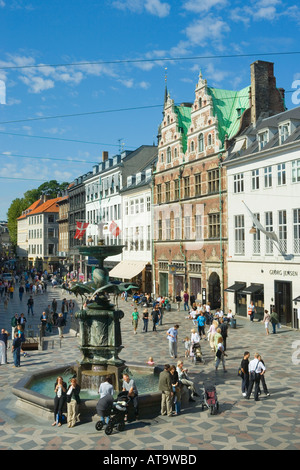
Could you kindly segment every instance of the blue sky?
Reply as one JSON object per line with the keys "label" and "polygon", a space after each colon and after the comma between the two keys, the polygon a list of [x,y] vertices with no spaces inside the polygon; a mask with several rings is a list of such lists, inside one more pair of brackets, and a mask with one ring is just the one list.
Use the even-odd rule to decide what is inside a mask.
{"label": "blue sky", "polygon": [[[0,84],[5,85],[5,96],[0,86],[0,207],[0,220],[5,219],[7,210],[12,200],[23,195],[26,190],[38,187],[42,182],[52,179],[71,181],[77,176],[91,170],[93,164],[101,160],[102,150],[108,150],[111,157],[118,152],[120,141],[125,149],[133,149],[145,144],[152,145],[156,140],[157,130],[161,120],[166,66],[170,93],[175,102],[193,101],[195,88],[200,68],[210,86],[229,89],[241,89],[250,84],[250,64],[257,59],[274,61],[277,85],[291,92],[293,81],[300,78],[300,55],[262,56],[258,54],[299,51],[300,8],[296,1],[270,0],[235,1],[223,0],[31,0],[0,0]],[[144,107],[145,109],[104,113],[73,117],[24,121],[28,119],[131,108]],[[177,58],[193,58],[201,56],[223,56],[250,54],[252,57],[175,60]],[[286,106],[293,108],[292,93],[286,93]],[[146,60],[157,62],[143,62],[111,63],[118,60]],[[42,68],[13,68],[40,64],[50,65]],[[109,63],[83,65],[82,62],[98,62]],[[78,65],[55,67],[54,64],[74,64]],[[83,142],[71,142],[57,139],[79,140]],[[173,61],[163,61],[167,56]]]}

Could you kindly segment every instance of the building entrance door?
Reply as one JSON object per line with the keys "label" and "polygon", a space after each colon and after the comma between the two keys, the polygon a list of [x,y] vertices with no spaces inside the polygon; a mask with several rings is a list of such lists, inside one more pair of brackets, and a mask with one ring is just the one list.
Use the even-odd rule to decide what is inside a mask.
{"label": "building entrance door", "polygon": [[278,314],[280,323],[281,323],[287,326],[291,326],[292,314],[292,283],[290,282],[279,281],[275,281],[275,310]]}
{"label": "building entrance door", "polygon": [[159,294],[164,297],[168,297],[169,294],[168,289],[168,273],[159,273],[159,282],[160,280],[159,289]]}
{"label": "building entrance door", "polygon": [[208,282],[209,288],[209,292],[208,299],[210,303],[211,308],[214,309],[220,308],[221,304],[221,296],[220,279],[217,273],[213,272],[210,276]]}

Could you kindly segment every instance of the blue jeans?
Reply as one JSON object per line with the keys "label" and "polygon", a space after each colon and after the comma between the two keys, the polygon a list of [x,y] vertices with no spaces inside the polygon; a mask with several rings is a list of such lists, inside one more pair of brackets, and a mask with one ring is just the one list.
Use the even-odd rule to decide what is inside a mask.
{"label": "blue jeans", "polygon": [[15,367],[20,367],[20,353],[21,347],[17,347],[19,348],[15,348],[13,352],[13,358]]}
{"label": "blue jeans", "polygon": [[184,311],[187,311],[185,310],[189,311],[189,309],[188,302],[184,302]]}

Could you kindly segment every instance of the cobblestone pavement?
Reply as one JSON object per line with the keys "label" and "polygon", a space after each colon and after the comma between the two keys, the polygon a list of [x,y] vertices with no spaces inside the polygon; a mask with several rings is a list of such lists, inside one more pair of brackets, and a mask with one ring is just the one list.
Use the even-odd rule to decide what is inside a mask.
{"label": "cobblestone pavement", "polygon": [[[37,418],[18,407],[17,400],[10,390],[22,376],[34,371],[72,363],[80,359],[78,339],[67,332],[60,348],[31,352],[28,357],[22,358],[20,368],[13,368],[12,353],[8,352],[9,364],[0,366],[0,450],[83,450],[134,451],[143,449],[153,451],[242,450],[300,450],[300,369],[299,365],[300,337],[299,332],[281,328],[276,335],[266,336],[263,323],[250,324],[247,319],[237,318],[237,329],[229,329],[227,368],[227,374],[220,368],[215,374],[214,359],[207,341],[202,340],[201,344],[206,364],[192,364],[190,359],[185,359],[190,375],[201,389],[204,381],[216,383],[220,407],[218,416],[210,416],[208,410],[202,411],[201,398],[182,410],[182,414],[171,418],[159,416],[127,424],[124,432],[115,432],[110,436],[95,430],[95,422],[84,422],[69,430],[66,426],[53,428],[47,418]],[[185,312],[172,311],[164,314],[163,325],[158,327],[158,334],[151,331],[142,334],[142,322],[140,322],[137,335],[133,334],[131,319],[132,304],[120,301],[118,306],[125,311],[125,317],[122,321],[122,335],[124,347],[121,357],[128,362],[133,361],[145,364],[149,356],[153,356],[157,365],[172,361],[169,356],[166,332],[175,322],[179,324],[179,357],[184,358],[183,340],[192,327],[192,322],[185,318]],[[250,350],[252,357],[257,350],[262,355],[267,367],[266,380],[271,396],[262,396],[259,402],[244,399],[241,394],[241,382],[237,373],[244,350]],[[62,297],[71,298],[58,288],[49,287],[47,294],[35,296],[35,316],[28,318],[26,308],[27,296],[21,303],[17,295],[10,301],[6,311],[2,300],[0,304],[0,326],[11,330],[10,321],[14,313],[26,313],[28,330],[30,324],[36,328],[43,309],[56,297],[60,306]]]}

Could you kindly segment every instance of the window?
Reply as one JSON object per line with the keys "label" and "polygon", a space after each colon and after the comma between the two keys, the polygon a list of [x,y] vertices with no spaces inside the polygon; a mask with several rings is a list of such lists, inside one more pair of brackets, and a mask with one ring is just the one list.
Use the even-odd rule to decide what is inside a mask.
{"label": "window", "polygon": [[49,255],[53,255],[55,254],[55,250],[53,249],[55,249],[55,245],[53,244],[49,244],[48,247],[48,255],[51,256]]}
{"label": "window", "polygon": [[178,157],[178,152],[177,148],[174,148],[174,159],[177,159]]}
{"label": "window", "polygon": [[199,108],[203,107],[202,106],[202,98],[200,97],[198,101]]}
{"label": "window", "polygon": [[259,189],[259,169],[255,169],[257,170],[252,170],[252,190],[256,190]]}
{"label": "window", "polygon": [[166,163],[171,163],[171,149],[169,146],[167,149],[167,156]]}
{"label": "window", "polygon": [[272,167],[270,166],[264,168],[264,187],[267,188],[272,187]]}
{"label": "window", "polygon": [[280,185],[285,185],[286,183],[286,164],[284,163],[277,165],[277,184]]}
{"label": "window", "polygon": [[158,240],[162,240],[162,220],[158,220]]}
{"label": "window", "polygon": [[140,250],[143,251],[144,249],[144,228],[142,227],[140,227]]}
{"label": "window", "polygon": [[268,131],[267,131],[260,133],[258,137],[259,143],[259,150],[262,150],[268,142]]}
{"label": "window", "polygon": [[201,175],[200,173],[195,175],[195,196],[197,196],[201,195]]}
{"label": "window", "polygon": [[279,245],[282,252],[285,253],[287,252],[287,221],[286,210],[282,210],[278,212],[279,234]]}
{"label": "window", "polygon": [[209,238],[219,238],[220,236],[220,215],[219,213],[215,213],[213,214],[209,214],[208,219]]}
{"label": "window", "polygon": [[190,152],[194,152],[195,150],[195,145],[193,139],[190,144]]}
{"label": "window", "polygon": [[166,240],[171,240],[171,221],[170,219],[166,219]]}
{"label": "window", "polygon": [[296,160],[292,162],[292,181],[293,183],[298,182],[300,182],[300,160]]}
{"label": "window", "polygon": [[135,201],[135,213],[138,214],[139,212],[139,201],[137,198]]}
{"label": "window", "polygon": [[[273,232],[273,213],[271,212],[266,212],[265,215],[265,223],[266,231],[269,232]],[[273,252],[273,243],[271,239],[267,236],[266,237],[266,254],[272,254]]]}
{"label": "window", "polygon": [[131,200],[130,203],[130,214],[133,215],[134,213],[134,200]]}
{"label": "window", "polygon": [[179,179],[176,179],[174,183],[174,196],[175,200],[178,200],[180,196],[179,191]]}
{"label": "window", "polygon": [[157,204],[160,204],[161,202],[161,184],[157,185]]}
{"label": "window", "polygon": [[166,203],[170,202],[170,183],[169,181],[165,183],[165,201]]}
{"label": "window", "polygon": [[198,152],[203,152],[204,150],[204,140],[202,132],[198,137]]}
{"label": "window", "polygon": [[244,255],[245,253],[245,234],[244,219],[244,215],[238,215],[236,216],[235,217],[235,254],[240,255]]}
{"label": "window", "polygon": [[181,218],[177,217],[174,219],[175,233],[175,238],[176,240],[180,240],[181,238],[180,220],[180,219]]}
{"label": "window", "polygon": [[144,211],[144,198],[141,198],[140,201],[140,213],[143,213]]}
{"label": "window", "polygon": [[190,197],[190,177],[184,177],[184,197],[186,198]]}
{"label": "window", "polygon": [[128,213],[129,209],[129,204],[127,200],[125,203],[125,215],[128,215],[129,211]]}
{"label": "window", "polygon": [[151,226],[149,226],[151,225],[147,226],[147,250],[148,252],[151,248]]}
{"label": "window", "polygon": [[190,217],[188,216],[186,217],[184,217],[184,236],[186,240],[189,240],[190,238]]}
{"label": "window", "polygon": [[164,161],[164,155],[165,154],[161,153],[161,163],[165,162]]}
{"label": "window", "polygon": [[48,218],[48,223],[54,223],[55,219],[54,221],[54,215],[49,215]]}
{"label": "window", "polygon": [[[253,236],[253,254],[260,254],[261,246],[260,240],[261,238],[261,232],[256,227],[256,231]],[[260,221],[260,215],[261,214],[258,213],[254,214],[256,218]]]}
{"label": "window", "polygon": [[208,146],[212,146],[212,136],[210,133],[208,136]]}
{"label": "window", "polygon": [[219,170],[217,169],[212,170],[208,171],[208,192],[209,194],[218,192],[219,190]]}
{"label": "window", "polygon": [[289,124],[287,124],[279,126],[279,144],[282,145],[286,140],[289,136],[290,132],[289,130],[290,128]]}
{"label": "window", "polygon": [[294,209],[293,212],[293,219],[294,239],[294,253],[296,254],[300,254],[300,209]]}
{"label": "window", "polygon": [[242,173],[240,174],[234,175],[234,193],[239,193],[244,191],[244,174]]}
{"label": "window", "polygon": [[195,224],[196,240],[201,240],[203,239],[202,222],[202,215],[196,215],[195,218]]}
{"label": "window", "polygon": [[147,212],[150,212],[151,210],[151,197],[149,196],[147,196]]}

